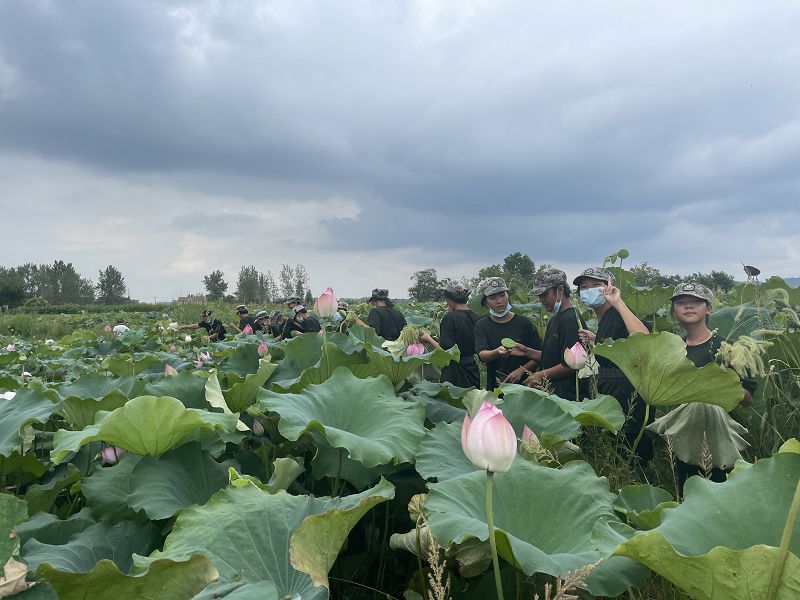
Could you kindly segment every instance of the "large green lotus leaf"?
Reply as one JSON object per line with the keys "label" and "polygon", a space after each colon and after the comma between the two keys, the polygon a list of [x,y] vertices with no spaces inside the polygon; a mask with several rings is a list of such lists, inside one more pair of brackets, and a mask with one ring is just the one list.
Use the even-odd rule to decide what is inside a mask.
{"label": "large green lotus leaf", "polygon": [[130,353],[128,354],[116,354],[109,356],[102,361],[102,367],[117,376],[135,375],[162,363],[162,359],[157,355],[150,353]]}
{"label": "large green lotus leaf", "polygon": [[284,358],[277,363],[278,367],[272,377],[272,382],[287,382],[299,378],[304,370],[317,364],[322,354],[323,336],[301,335],[286,342],[284,349]]}
{"label": "large green lotus leaf", "polygon": [[258,345],[249,341],[239,344],[231,350],[222,353],[227,358],[221,363],[220,371],[234,373],[243,376],[257,372],[261,358],[258,352]]}
{"label": "large green lotus leaf", "polygon": [[85,573],[91,571],[100,559],[110,559],[124,572],[128,572],[133,563],[133,554],[149,554],[157,545],[160,539],[159,528],[152,524],[124,521],[113,525],[98,522],[73,535],[67,543],[58,545],[43,543],[36,539],[30,539],[22,546],[20,554],[31,571],[35,571],[41,564],[46,563],[59,570],[75,573]]}
{"label": "large green lotus leaf", "polygon": [[259,408],[264,411],[275,411],[281,416],[278,425],[281,435],[294,442],[306,431],[319,431],[333,447],[346,449],[350,457],[369,467],[389,463],[413,462],[417,446],[424,435],[424,409],[422,405],[404,402],[395,396],[392,384],[384,377],[361,379],[345,368],[339,368],[323,384],[313,384],[298,394],[284,394],[268,391],[259,391]]}
{"label": "large green lotus leaf", "polygon": [[456,345],[448,350],[437,348],[430,352],[415,356],[406,356],[399,358],[380,348],[369,345],[364,345],[370,362],[353,366],[353,372],[360,377],[369,377],[379,375],[386,375],[394,386],[398,386],[422,366],[429,365],[441,368],[453,361],[459,361],[460,353]]}
{"label": "large green lotus leaf", "polygon": [[620,368],[646,402],[653,406],[668,406],[696,402],[719,405],[729,412],[740,403],[743,394],[739,378],[735,373],[712,362],[698,369],[686,356],[686,345],[680,337],[668,332],[659,332],[648,335],[635,333],[625,339],[616,340],[610,345],[600,344],[595,347],[595,354],[608,358]]}
{"label": "large green lotus leaf", "polygon": [[352,484],[355,489],[362,490],[375,483],[380,477],[389,475],[400,469],[402,465],[387,464],[368,468],[361,463],[348,457],[345,448],[332,448],[318,431],[312,434],[317,451],[312,461],[312,476],[317,480],[327,477],[333,479],[339,478]]}
{"label": "large green lotus leaf", "polygon": [[[632,561],[620,561],[596,550],[592,535],[596,524],[618,521],[612,506],[615,496],[609,492],[606,479],[597,477],[589,465],[582,461],[573,461],[558,470],[517,459],[508,472],[494,474],[494,516],[498,553],[508,562],[516,565],[527,575],[539,572],[555,576],[562,575],[603,558],[603,562],[593,571],[586,581],[588,591],[594,595],[615,596],[631,586],[641,584],[648,572]],[[469,538],[488,540],[488,527],[485,510],[486,472],[477,471],[432,485],[424,506],[433,535],[444,548],[451,542],[460,543]]]}
{"label": "large green lotus leaf", "polygon": [[63,520],[53,514],[41,512],[34,515],[26,521],[16,526],[15,531],[22,545],[30,539],[36,539],[43,543],[53,545],[62,545],[67,543],[71,537],[96,523],[88,508],[84,508],[77,513]]}
{"label": "large green lotus leaf", "polygon": [[25,501],[19,499],[9,494],[0,494],[0,564],[5,565],[8,560],[17,547],[18,543],[17,538],[10,535],[13,529],[27,518],[27,507]]}
{"label": "large green lotus leaf", "polygon": [[[764,598],[785,522],[800,474],[800,455],[789,452],[758,461],[750,468],[736,471],[725,483],[715,483],[699,477],[691,477],[685,485],[685,500],[680,506],[663,512],[661,524],[653,530],[635,536],[618,547],[614,554],[634,558],[670,580],[696,598],[735,600],[743,599]],[[800,591],[800,527],[797,523],[789,547],[791,554],[784,571],[779,598],[797,598]]]}
{"label": "large green lotus leaf", "polygon": [[19,390],[11,400],[0,400],[0,456],[9,457],[15,449],[19,449],[23,441],[22,432],[26,426],[33,422],[44,423],[48,421],[53,412],[57,411],[61,405],[56,391],[30,386],[30,387]]}
{"label": "large green lotus leaf", "polygon": [[272,389],[276,391],[296,393],[300,392],[311,384],[319,384],[327,380],[338,367],[346,367],[352,371],[356,365],[363,365],[369,362],[365,351],[355,351],[348,353],[332,342],[326,342],[318,363],[303,370],[299,377],[273,384]]}
{"label": "large green lotus leaf", "polygon": [[57,593],[60,600],[123,600],[127,599],[146,600],[190,600],[207,585],[218,578],[218,573],[211,561],[200,555],[195,555],[185,561],[160,560],[152,562],[144,575],[128,576],[121,572],[115,563],[109,560],[101,560],[90,572],[78,573],[61,571],[45,563],[39,569],[40,575],[51,584]]}
{"label": "large green lotus leaf", "polygon": [[60,410],[73,429],[78,430],[82,429],[93,424],[99,412],[104,411],[109,412],[121,407],[127,403],[128,399],[122,392],[117,391],[113,391],[98,400],[92,397],[82,398],[75,396],[71,396],[63,401]]}
{"label": "large green lotus leaf", "polygon": [[205,378],[196,375],[196,371],[187,370],[146,385],[143,394],[157,396],[168,396],[179,399],[186,408],[207,409],[208,407],[205,401]]}
{"label": "large green lotus leaf", "polygon": [[665,490],[645,484],[628,486],[623,487],[614,503],[615,510],[624,515],[628,523],[642,530],[648,530],[657,527],[661,522],[661,517],[664,510],[676,507],[678,503],[673,501],[672,495]]}
{"label": "large green lotus leaf", "polygon": [[[189,508],[180,514],[164,544],[164,551],[153,553],[151,559],[164,557],[178,559],[197,553],[207,556],[217,568],[223,581],[239,580],[252,583],[272,581],[278,589],[279,597],[287,596],[313,600],[328,598],[328,589],[314,586],[311,573],[318,580],[325,576],[320,571],[335,558],[355,522],[375,504],[393,498],[394,487],[383,479],[377,486],[357,495],[340,498],[316,498],[308,496],[294,496],[282,491],[271,494],[251,484],[242,487],[230,486],[214,495],[207,504]],[[324,513],[330,516],[304,524],[308,517]],[[300,533],[299,541],[294,544],[293,535]]]}
{"label": "large green lotus leaf", "polygon": [[123,521],[146,521],[148,517],[142,512],[134,512],[127,503],[127,497],[130,490],[130,480],[134,469],[142,457],[127,453],[122,456],[117,464],[111,467],[103,467],[97,466],[91,476],[83,478],[80,485],[82,493],[86,497],[87,505],[97,519],[112,523]]}
{"label": "large green lotus leaf", "polygon": [[42,511],[47,512],[51,509],[58,495],[66,488],[79,481],[81,474],[77,467],[71,463],[57,466],[41,483],[32,484],[28,489],[25,496],[29,512],[32,514]]}
{"label": "large green lotus leaf", "polygon": [[238,419],[235,414],[213,413],[204,410],[186,409],[180,401],[171,397],[141,396],[130,401],[126,405],[98,418],[99,422],[80,431],[59,430],[55,434],[51,460],[57,464],[84,445],[93,441],[103,441],[140,455],[158,456],[182,443],[186,437],[200,429],[231,431],[235,429]]}
{"label": "large green lotus leaf", "polygon": [[436,479],[441,482],[468,473],[478,470],[469,460],[464,453],[461,444],[461,436],[462,422],[439,423],[433,429],[429,430],[419,446],[417,453],[415,467],[418,473],[425,479]]}
{"label": "large green lotus leaf", "polygon": [[771,322],[771,318],[767,309],[760,307],[756,307],[751,303],[735,306],[728,306],[713,311],[709,320],[709,327],[715,330],[722,338],[733,342],[743,335],[758,338],[762,336],[755,332]]}
{"label": "large green lotus leaf", "polygon": [[[233,414],[228,405],[222,390],[216,370],[212,370],[209,375],[205,383],[204,390],[205,399],[206,403],[212,407],[221,409],[224,414]],[[250,431],[250,428],[239,419],[236,425],[236,430],[244,432]]]}
{"label": "large green lotus leaf", "polygon": [[111,377],[95,373],[89,373],[68,384],[64,384],[58,388],[59,395],[64,399],[74,396],[78,398],[91,398],[98,401],[111,394],[121,394],[127,398],[131,398],[141,394],[145,385],[143,381],[135,376],[129,375],[118,377]]}
{"label": "large green lotus leaf", "polygon": [[203,451],[197,442],[189,442],[164,454],[158,458],[147,456],[138,461],[131,473],[126,503],[134,510],[143,510],[149,518],[155,520],[169,518],[181,510],[195,504],[203,504],[216,492],[228,484],[228,475],[226,467],[216,462],[207,451]]}
{"label": "large green lotus leaf", "polygon": [[199,593],[191,598],[194,600],[286,600],[279,597],[274,583],[270,581],[260,581],[256,583],[234,582],[235,583],[224,582],[219,582],[211,584]]}
{"label": "large green lotus leaf", "polygon": [[625,302],[629,307],[640,319],[644,319],[655,314],[669,306],[670,301],[673,291],[673,287],[656,286],[649,288],[644,288],[636,286],[632,286],[625,289],[624,294]]}
{"label": "large green lotus leaf", "polygon": [[581,430],[580,424],[548,395],[539,393],[531,388],[516,384],[509,385],[504,384],[500,387],[503,391],[503,404],[499,405],[506,419],[510,422],[518,437],[522,436],[523,430],[526,425],[540,437],[546,433],[553,435],[563,440],[571,439],[577,436]]}
{"label": "large green lotus leaf", "polygon": [[248,374],[242,378],[234,373],[228,373],[227,378],[230,388],[222,391],[227,404],[231,411],[241,413],[255,402],[257,392],[277,369],[276,365],[262,358],[259,362],[259,367],[256,373]]}
{"label": "large green lotus leaf", "polygon": [[424,394],[433,397],[441,398],[458,407],[462,406],[460,401],[472,388],[464,388],[456,386],[448,382],[433,382],[425,380],[416,383],[411,390],[414,394]]}
{"label": "large green lotus leaf", "polygon": [[403,392],[401,396],[410,402],[419,402],[424,406],[427,420],[434,423],[461,421],[467,413],[465,409],[453,406],[447,401],[438,397],[432,397],[423,393]]}

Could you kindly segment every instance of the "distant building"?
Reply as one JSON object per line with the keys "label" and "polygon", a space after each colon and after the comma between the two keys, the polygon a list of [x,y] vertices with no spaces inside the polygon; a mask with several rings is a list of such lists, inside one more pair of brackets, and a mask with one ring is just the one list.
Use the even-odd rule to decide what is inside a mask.
{"label": "distant building", "polygon": [[203,294],[189,294],[191,295],[177,297],[177,303],[181,304],[186,303],[205,303],[206,299]]}

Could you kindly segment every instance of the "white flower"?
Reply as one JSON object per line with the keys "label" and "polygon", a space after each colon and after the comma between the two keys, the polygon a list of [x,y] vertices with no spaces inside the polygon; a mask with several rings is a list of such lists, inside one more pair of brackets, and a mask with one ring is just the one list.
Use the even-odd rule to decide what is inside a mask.
{"label": "white flower", "polygon": [[1,394],[0,395],[0,399],[6,400],[10,400],[14,398],[17,392],[13,391],[8,391]]}

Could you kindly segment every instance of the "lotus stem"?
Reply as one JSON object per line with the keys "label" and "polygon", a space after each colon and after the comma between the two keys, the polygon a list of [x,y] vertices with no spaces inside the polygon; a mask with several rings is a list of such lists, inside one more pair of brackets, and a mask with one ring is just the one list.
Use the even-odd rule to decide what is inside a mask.
{"label": "lotus stem", "polygon": [[631,461],[635,455],[637,447],[643,436],[649,419],[649,413],[650,407],[649,403],[645,402],[645,411],[642,426],[631,448]]}
{"label": "lotus stem", "polygon": [[494,571],[497,595],[498,600],[504,600],[500,571],[495,538],[493,514],[492,489],[493,485],[493,471],[487,471],[486,511],[488,526],[490,547]]}
{"label": "lotus stem", "polygon": [[580,398],[579,377],[579,373],[577,369],[575,372],[576,393],[576,402],[580,402]]}
{"label": "lotus stem", "polygon": [[767,595],[768,600],[776,598],[778,589],[782,576],[788,552],[791,539],[800,509],[800,480],[799,478],[783,531],[778,553],[773,570]]}
{"label": "lotus stem", "polygon": [[337,497],[339,496],[343,463],[343,459],[344,449],[339,447],[338,458],[338,466],[337,475],[334,482],[333,489],[331,495],[333,497]]}

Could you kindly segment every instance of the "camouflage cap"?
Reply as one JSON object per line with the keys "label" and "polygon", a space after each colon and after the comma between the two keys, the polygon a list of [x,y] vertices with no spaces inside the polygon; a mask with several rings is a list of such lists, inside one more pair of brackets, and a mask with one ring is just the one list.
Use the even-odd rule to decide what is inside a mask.
{"label": "camouflage cap", "polygon": [[504,279],[500,277],[488,277],[479,283],[476,291],[486,297],[495,294],[509,291],[509,290]]}
{"label": "camouflage cap", "polygon": [[302,300],[298,297],[294,296],[293,297],[289,297],[286,302],[288,304],[302,304]]}
{"label": "camouflage cap", "polygon": [[671,299],[675,299],[676,297],[685,295],[690,296],[704,300],[710,303],[713,301],[713,292],[706,286],[702,284],[694,282],[682,282],[677,285],[674,290]]}
{"label": "camouflage cap", "polygon": [[544,293],[547,289],[559,286],[563,286],[566,288],[568,285],[566,274],[562,271],[556,268],[543,269],[534,280],[530,293],[537,296]]}
{"label": "camouflage cap", "polygon": [[369,301],[383,299],[388,299],[389,295],[388,289],[382,288],[376,288],[372,290]]}
{"label": "camouflage cap", "polygon": [[301,312],[307,312],[307,310],[303,305],[300,305],[296,306],[292,309],[294,314],[295,315],[296,315]]}
{"label": "camouflage cap", "polygon": [[464,303],[468,301],[470,294],[469,290],[463,286],[458,284],[450,284],[445,287],[443,291],[446,298],[448,298],[455,302]]}
{"label": "camouflage cap", "polygon": [[349,302],[339,300],[337,308],[347,311],[349,310]]}
{"label": "camouflage cap", "polygon": [[246,306],[244,305],[239,305],[238,307],[237,305],[236,312],[238,314],[242,314],[247,313],[249,312]]}
{"label": "camouflage cap", "polygon": [[268,318],[268,312],[265,310],[261,310],[256,313],[255,318],[258,319],[264,318]]}
{"label": "camouflage cap", "polygon": [[573,280],[573,285],[579,285],[581,279],[587,278],[597,280],[606,283],[610,280],[611,284],[615,285],[615,276],[609,270],[599,267],[590,267],[585,269],[582,273]]}
{"label": "camouflage cap", "polygon": [[201,314],[201,316],[205,317],[206,316],[211,316],[213,313],[214,312],[210,309],[205,309]]}
{"label": "camouflage cap", "polygon": [[281,311],[277,310],[275,310],[270,314],[270,318],[274,320],[282,316],[283,316]]}

